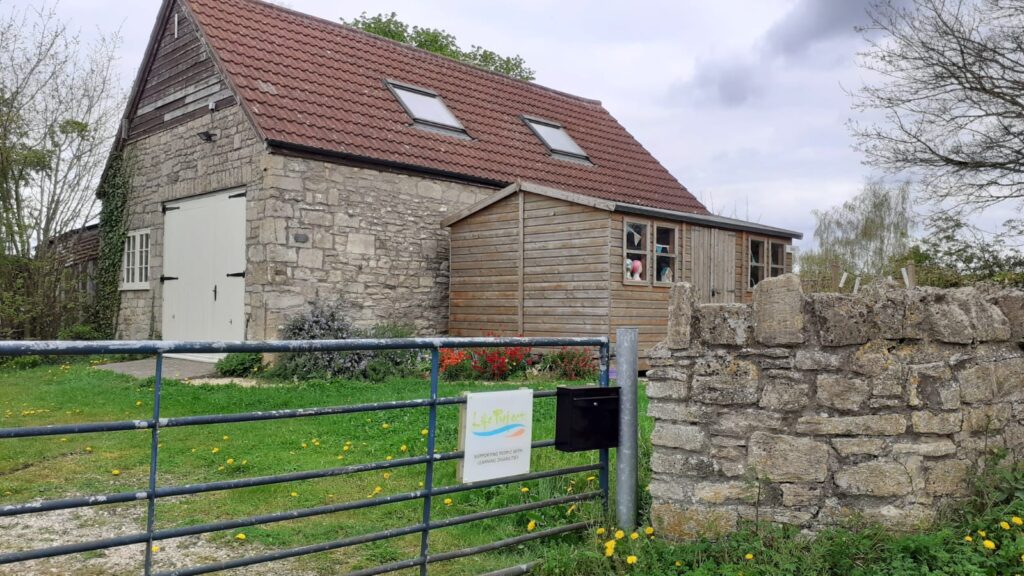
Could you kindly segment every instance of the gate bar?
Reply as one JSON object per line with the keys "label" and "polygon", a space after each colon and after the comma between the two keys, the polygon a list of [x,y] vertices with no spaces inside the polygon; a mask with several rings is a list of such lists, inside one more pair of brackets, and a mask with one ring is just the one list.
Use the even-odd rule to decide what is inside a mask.
{"label": "gate bar", "polygon": [[[425,487],[428,493],[423,497],[422,524],[430,527],[431,521],[433,484],[434,480],[434,463],[433,459],[435,455],[436,441],[437,410],[436,403],[439,391],[440,363],[440,350],[435,348],[431,352],[431,370],[430,393],[432,403],[429,413],[427,456],[430,458],[426,464],[425,477]],[[429,554],[429,528],[421,533],[420,558],[426,558]],[[420,567],[420,576],[427,576],[427,565],[425,561]]]}
{"label": "gate bar", "polygon": [[151,438],[151,445],[146,524],[147,543],[144,560],[144,576],[151,576],[152,572],[153,540],[153,533],[155,524],[157,479],[159,448],[160,413],[163,364],[164,354],[158,354],[156,358],[154,390],[153,423]]}
{"label": "gate bar", "polygon": [[620,388],[619,442],[617,447],[616,516],[618,526],[627,531],[631,531],[636,527],[637,515],[638,436],[637,373],[638,328],[618,328],[616,334],[617,382]]}

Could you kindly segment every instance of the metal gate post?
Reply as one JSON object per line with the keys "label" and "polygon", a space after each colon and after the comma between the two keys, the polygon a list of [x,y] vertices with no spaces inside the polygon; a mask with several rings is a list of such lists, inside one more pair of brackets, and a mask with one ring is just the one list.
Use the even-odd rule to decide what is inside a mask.
{"label": "metal gate post", "polygon": [[437,405],[439,394],[440,364],[440,347],[433,347],[431,351],[431,365],[430,400],[427,451],[429,459],[426,463],[425,480],[425,494],[423,500],[423,508],[420,556],[420,576],[428,576],[429,541],[432,507],[432,495],[434,488],[434,463],[436,447]]}
{"label": "metal gate post", "polygon": [[622,530],[631,531],[636,527],[637,511],[638,435],[637,367],[638,357],[638,328],[619,328],[616,332],[616,365],[617,383],[620,388],[620,403],[619,442],[617,450],[616,513],[617,524]]}
{"label": "metal gate post", "polygon": [[155,515],[156,491],[159,451],[159,440],[163,367],[163,353],[158,353],[156,357],[154,390],[153,423],[151,434],[151,443],[150,464],[148,488],[146,525],[147,539],[144,562],[144,575],[148,576],[152,575],[153,547],[153,533],[155,525]]}
{"label": "metal gate post", "polygon": [[[602,495],[602,503],[604,513],[607,518],[609,511],[610,489],[609,479],[610,456],[608,448],[601,448],[599,452],[599,461],[600,465],[599,474],[599,484]],[[610,343],[604,342],[599,349],[599,386],[605,388],[609,387],[610,357]]]}

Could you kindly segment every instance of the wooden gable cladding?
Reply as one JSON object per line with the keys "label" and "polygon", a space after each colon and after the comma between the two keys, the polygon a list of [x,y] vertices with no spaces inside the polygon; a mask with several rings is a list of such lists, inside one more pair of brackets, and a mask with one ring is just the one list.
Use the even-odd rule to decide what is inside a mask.
{"label": "wooden gable cladding", "polygon": [[144,137],[184,123],[209,113],[211,103],[217,110],[236,104],[233,93],[225,81],[198,29],[187,10],[176,1],[170,4],[163,20],[158,23],[153,46],[136,87],[137,95],[132,107],[127,133],[129,140]]}

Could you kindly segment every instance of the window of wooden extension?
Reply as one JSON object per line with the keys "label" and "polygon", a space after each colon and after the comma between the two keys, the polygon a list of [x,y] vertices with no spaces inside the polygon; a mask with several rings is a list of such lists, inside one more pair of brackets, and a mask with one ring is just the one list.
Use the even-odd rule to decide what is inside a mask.
{"label": "window of wooden extension", "polygon": [[645,222],[625,220],[623,232],[623,251],[625,256],[624,269],[624,283],[631,284],[649,284],[649,277],[650,250],[649,246],[650,224]]}
{"label": "window of wooden extension", "polygon": [[670,285],[676,281],[677,269],[678,241],[679,235],[677,226],[671,226],[655,225],[654,264],[654,285]]}
{"label": "window of wooden extension", "polygon": [[748,252],[749,256],[748,273],[748,289],[752,289],[761,281],[766,277],[766,242],[762,239],[750,238],[748,242]]}
{"label": "window of wooden extension", "polygon": [[771,242],[769,256],[770,277],[775,277],[783,275],[785,272],[785,267],[786,245],[778,242]]}
{"label": "window of wooden extension", "polygon": [[121,290],[146,290],[150,289],[149,278],[150,248],[150,230],[144,229],[127,232],[124,245]]}

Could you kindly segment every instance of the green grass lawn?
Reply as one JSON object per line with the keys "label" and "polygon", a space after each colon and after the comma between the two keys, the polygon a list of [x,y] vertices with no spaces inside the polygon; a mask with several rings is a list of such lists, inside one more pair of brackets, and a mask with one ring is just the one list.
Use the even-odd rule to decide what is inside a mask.
{"label": "green grass lawn", "polygon": [[[426,454],[427,408],[225,425],[172,428],[161,431],[159,484],[164,486],[305,471]],[[150,431],[134,431],[0,441],[0,504],[144,489],[148,479]],[[0,369],[0,427],[7,427],[149,418],[152,410],[153,383],[99,370],[83,359],[69,364],[43,366],[26,370]],[[418,490],[426,467],[419,465],[387,471],[374,471],[341,477],[209,493],[158,501],[157,529],[363,499]],[[427,379],[403,379],[380,384],[350,381],[273,383],[254,388],[227,386],[197,386],[171,380],[163,382],[162,417],[355,404],[428,397]],[[423,501],[415,501],[216,533],[209,537],[231,549],[225,557],[246,556],[245,545],[273,549],[301,546],[420,522]],[[562,506],[432,531],[431,553],[451,551],[525,533],[531,519],[542,529],[601,516],[600,504]],[[439,519],[597,489],[596,472],[454,494],[450,503],[435,498],[433,514]],[[419,553],[419,536],[415,535],[308,557],[302,566],[329,574],[414,557]],[[432,574],[477,574],[541,557],[537,543],[432,566]],[[548,448],[533,451],[532,471],[595,463],[597,453],[567,454]],[[458,406],[439,407],[437,451],[457,450]],[[537,399],[534,410],[534,441],[554,437],[554,399]],[[441,396],[456,396],[466,391],[499,390],[522,387],[524,382],[491,383],[442,383]],[[435,464],[435,485],[456,485],[455,461]],[[531,381],[526,384],[537,390],[554,389],[556,381]],[[233,538],[240,531],[248,536],[243,544]]]}

